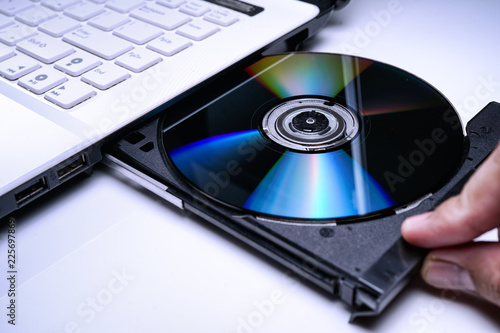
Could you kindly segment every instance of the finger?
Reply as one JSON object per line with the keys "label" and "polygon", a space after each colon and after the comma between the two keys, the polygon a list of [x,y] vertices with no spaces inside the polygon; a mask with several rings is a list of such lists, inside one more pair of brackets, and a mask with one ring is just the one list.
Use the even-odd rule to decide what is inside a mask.
{"label": "finger", "polygon": [[415,245],[428,248],[449,246],[468,242],[482,234],[500,225],[500,146],[498,146],[471,177],[460,194],[445,201],[432,212],[407,218],[403,223],[401,231],[407,241]]}
{"label": "finger", "polygon": [[457,247],[439,249],[431,251],[425,260],[421,270],[422,276],[426,282],[435,287],[443,289],[461,290],[465,292],[477,294],[500,307],[500,244],[495,242],[491,243],[477,243],[469,244]]}

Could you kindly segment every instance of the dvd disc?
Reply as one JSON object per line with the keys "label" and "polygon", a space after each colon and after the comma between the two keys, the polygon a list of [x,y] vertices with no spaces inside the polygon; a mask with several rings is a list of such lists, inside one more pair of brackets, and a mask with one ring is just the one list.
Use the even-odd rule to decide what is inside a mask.
{"label": "dvd disc", "polygon": [[312,223],[335,220],[338,224],[343,221],[362,220],[377,214],[388,214],[438,189],[452,176],[461,162],[464,142],[463,130],[458,116],[451,105],[439,92],[417,77],[389,65],[353,56],[313,53],[292,53],[264,58],[244,70],[246,80],[181,122],[163,131],[163,148],[168,162],[199,191],[215,200],[247,213],[254,213]]}

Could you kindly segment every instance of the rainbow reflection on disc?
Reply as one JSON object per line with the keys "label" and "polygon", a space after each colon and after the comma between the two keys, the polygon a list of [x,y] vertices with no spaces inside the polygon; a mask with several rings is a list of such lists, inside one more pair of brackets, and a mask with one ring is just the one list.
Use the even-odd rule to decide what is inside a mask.
{"label": "rainbow reflection on disc", "polygon": [[287,151],[273,167],[250,196],[243,207],[252,210],[272,215],[287,217],[322,219],[334,217],[339,218],[351,216],[362,215],[387,208],[394,204],[391,198],[379,184],[361,167],[356,163],[343,151],[320,154],[303,154]]}
{"label": "rainbow reflection on disc", "polygon": [[293,53],[276,56],[266,57],[244,70],[245,81],[163,133],[163,145],[170,163],[200,192],[218,202],[249,213],[259,214],[295,220],[299,223],[363,220],[375,214],[387,214],[437,189],[451,177],[461,157],[464,141],[461,123],[455,111],[442,95],[423,81],[397,68],[362,58],[342,55],[310,53]]}
{"label": "rainbow reflection on disc", "polygon": [[[242,207],[250,210],[272,215],[294,218],[313,219],[338,218],[365,214],[392,206],[394,202],[380,185],[343,150],[320,154],[303,154],[289,151],[285,151],[251,193]],[[204,192],[217,196],[223,187],[234,185],[229,183],[231,177],[237,178],[239,172],[244,172],[246,156],[238,152],[238,147],[251,147],[249,140],[261,141],[260,132],[255,131],[234,133],[199,141],[179,148],[170,152],[170,156],[176,165],[181,166],[185,176],[196,184],[203,184]],[[233,193],[239,193],[238,189],[234,189]]]}

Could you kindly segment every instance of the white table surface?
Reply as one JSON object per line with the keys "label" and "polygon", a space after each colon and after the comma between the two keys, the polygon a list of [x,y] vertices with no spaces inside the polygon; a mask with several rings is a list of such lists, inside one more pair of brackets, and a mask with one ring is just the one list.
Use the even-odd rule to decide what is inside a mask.
{"label": "white table surface", "polygon": [[[379,317],[349,324],[349,308],[307,284],[294,280],[287,270],[197,218],[186,214],[151,194],[116,177],[105,167],[97,169],[92,176],[49,195],[25,211],[15,215],[18,257],[17,306],[16,326],[7,325],[7,283],[2,274],[0,285],[0,332],[248,332],[394,332],[398,333],[449,332],[498,332],[500,327],[500,309],[460,293],[435,290],[427,286],[417,277]],[[318,36],[304,45],[304,50],[359,55],[392,64],[419,76],[441,91],[457,109],[465,123],[491,100],[500,100],[500,1],[355,0],[343,10],[335,14]],[[7,250],[4,241],[0,247],[0,266],[4,272]],[[496,239],[493,232],[484,238]]]}

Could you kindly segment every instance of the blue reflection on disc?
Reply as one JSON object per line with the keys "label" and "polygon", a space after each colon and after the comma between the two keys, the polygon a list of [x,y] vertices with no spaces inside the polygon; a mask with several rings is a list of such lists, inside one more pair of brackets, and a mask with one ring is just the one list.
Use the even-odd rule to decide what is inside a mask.
{"label": "blue reflection on disc", "polygon": [[[258,155],[254,156],[252,163],[245,164],[246,155],[243,148],[253,144],[266,145],[257,129],[215,136],[194,142],[170,151],[170,157],[179,170],[199,189],[237,207],[272,215],[291,218],[310,219],[331,219],[364,215],[394,206],[393,200],[369,173],[357,163],[343,150],[321,153],[300,153],[285,151],[267,173],[259,177],[253,188],[242,189],[237,186],[228,186],[223,184],[215,191],[210,191],[218,174],[228,166],[228,161],[234,162],[242,172],[252,172],[251,164],[258,163],[263,162]],[[242,193],[246,193],[242,203],[233,199]],[[234,178],[226,177],[224,181],[231,182]],[[227,194],[223,191],[236,191]],[[223,180],[219,176],[219,183]]]}
{"label": "blue reflection on disc", "polygon": [[241,165],[248,156],[245,153],[245,147],[258,144],[263,145],[263,140],[258,130],[245,131],[225,134],[207,138],[180,147],[169,152],[171,158],[176,165],[185,176],[201,189],[203,189],[205,184],[211,180],[210,174],[216,172],[227,169],[229,161],[234,161],[237,165]]}
{"label": "blue reflection on disc", "polygon": [[343,151],[315,154],[304,154],[287,151],[260,183],[244,205],[244,208],[272,215],[295,218],[315,219],[338,218],[362,215],[384,209],[393,206],[394,202],[381,186],[360,166],[347,154]]}

